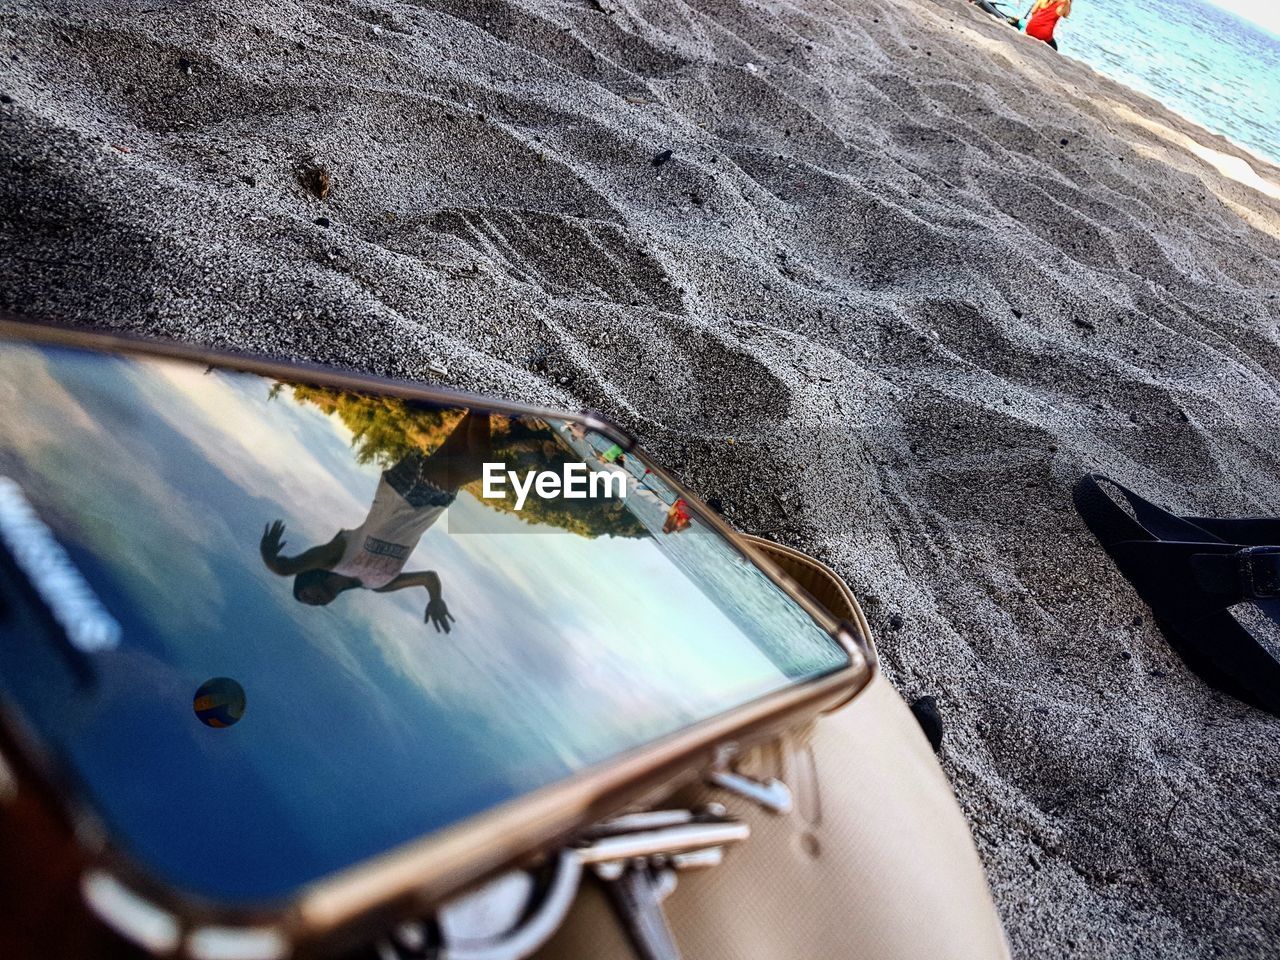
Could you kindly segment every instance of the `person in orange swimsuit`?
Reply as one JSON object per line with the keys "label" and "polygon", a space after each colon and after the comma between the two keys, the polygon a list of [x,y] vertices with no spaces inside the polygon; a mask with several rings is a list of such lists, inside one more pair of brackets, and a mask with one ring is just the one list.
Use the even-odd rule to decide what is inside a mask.
{"label": "person in orange swimsuit", "polygon": [[1053,35],[1058,20],[1069,16],[1071,11],[1071,0],[1036,0],[1031,9],[1025,28],[1027,34],[1046,43],[1057,51],[1058,45]]}
{"label": "person in orange swimsuit", "polygon": [[687,505],[684,500],[681,498],[676,500],[669,510],[663,526],[663,534],[679,533],[691,526],[691,519]]}

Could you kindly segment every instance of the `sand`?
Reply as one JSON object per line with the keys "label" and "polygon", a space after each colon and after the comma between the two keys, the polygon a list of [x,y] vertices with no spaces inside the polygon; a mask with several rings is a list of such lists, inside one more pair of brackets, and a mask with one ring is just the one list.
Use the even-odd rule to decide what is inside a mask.
{"label": "sand", "polygon": [[1017,958],[1275,957],[1280,949],[1280,722],[1211,692],[1185,670],[1073,512],[1068,490],[1084,471],[1101,470],[1177,510],[1239,514],[1280,511],[1280,172],[1135,93],[989,19],[961,0],[814,2],[571,0],[392,2],[2,2],[0,12],[0,306],[79,323],[320,361],[610,413],[741,527],[814,552],[847,576],[869,608],[888,673],[906,696],[936,695],[946,724],[943,759],[976,834]]}

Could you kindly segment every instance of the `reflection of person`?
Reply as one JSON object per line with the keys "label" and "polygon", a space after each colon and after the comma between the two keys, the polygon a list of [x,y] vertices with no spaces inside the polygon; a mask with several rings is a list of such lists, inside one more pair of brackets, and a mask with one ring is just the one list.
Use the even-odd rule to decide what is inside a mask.
{"label": "reflection of person", "polygon": [[453,619],[443,598],[440,576],[434,571],[401,572],[421,538],[453,502],[460,487],[479,478],[491,449],[489,414],[468,412],[434,453],[411,452],[381,474],[370,510],[360,527],[340,530],[329,542],[306,550],[294,557],[283,556],[285,524],[278,519],[265,529],[259,545],[264,564],[277,575],[294,577],[293,596],[308,605],[327,605],[343,592],[357,587],[385,593],[413,587],[425,587],[429,596],[424,620],[447,634]]}
{"label": "reflection of person", "polygon": [[1071,10],[1071,0],[1035,0],[1029,14],[1025,29],[1027,34],[1046,43],[1057,51],[1058,45],[1053,35],[1058,19],[1069,17]]}
{"label": "reflection of person", "polygon": [[676,500],[669,510],[663,525],[663,534],[669,534],[673,532],[680,532],[688,528],[691,524],[691,520],[685,501],[681,498]]}
{"label": "reflection of person", "polygon": [[598,455],[597,459],[602,463],[607,464],[615,464],[619,466],[625,466],[625,459],[624,452],[618,444],[614,444]]}

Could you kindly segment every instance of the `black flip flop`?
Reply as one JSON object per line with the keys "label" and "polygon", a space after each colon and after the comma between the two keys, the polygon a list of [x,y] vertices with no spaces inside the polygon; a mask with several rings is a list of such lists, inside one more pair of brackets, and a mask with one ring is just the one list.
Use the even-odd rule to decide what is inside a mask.
{"label": "black flip flop", "polygon": [[[1104,476],[1091,474],[1078,481],[1072,496],[1082,518],[1153,613],[1170,644],[1191,670],[1214,688],[1280,717],[1280,662],[1228,609],[1241,602],[1252,602],[1260,613],[1280,629],[1280,518],[1219,519],[1175,516]],[[1124,498],[1129,510],[1106,491],[1105,485]]]}

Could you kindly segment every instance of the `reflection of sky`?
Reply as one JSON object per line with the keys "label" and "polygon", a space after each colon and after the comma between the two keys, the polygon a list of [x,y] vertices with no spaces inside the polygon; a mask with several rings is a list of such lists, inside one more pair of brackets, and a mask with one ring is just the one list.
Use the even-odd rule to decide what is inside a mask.
{"label": "reflection of sky", "polygon": [[[264,524],[283,518],[290,556],[362,522],[377,484],[378,468],[356,464],[342,423],[284,395],[269,401],[266,381],[189,366],[90,359],[80,353],[7,348],[0,356],[0,470],[17,480],[126,629],[123,647],[93,660],[99,682],[93,697],[41,683],[0,654],[0,679],[67,753],[108,819],[141,857],[172,881],[218,897],[261,898],[400,843],[783,685],[784,675],[696,585],[681,577],[654,539],[587,539],[558,531],[532,536],[522,519],[489,510],[464,492],[450,509],[459,527],[487,533],[450,536],[445,521],[428,530],[405,569],[438,571],[456,625],[447,637],[423,623],[426,590],[350,591],[322,609],[294,602],[290,582],[266,571],[257,552]],[[199,684],[212,676],[234,676],[248,693],[246,717],[230,730],[209,730],[192,715],[191,698]]]}

